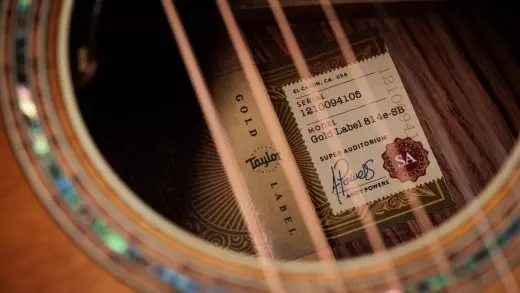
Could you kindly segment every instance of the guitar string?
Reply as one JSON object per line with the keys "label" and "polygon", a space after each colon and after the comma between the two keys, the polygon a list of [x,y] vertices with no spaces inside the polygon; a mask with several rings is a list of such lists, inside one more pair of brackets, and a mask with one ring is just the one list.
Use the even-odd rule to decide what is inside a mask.
{"label": "guitar string", "polygon": [[224,166],[230,183],[249,230],[253,242],[260,256],[259,259],[265,275],[267,284],[270,288],[271,292],[280,293],[285,293],[279,273],[275,267],[266,245],[267,241],[260,228],[256,214],[249,200],[249,191],[246,185],[234,156],[226,133],[219,118],[218,113],[212,100],[210,92],[204,79],[183,25],[176,8],[172,1],[168,0],[162,0],[162,5],[167,17],[170,26],[197,97],[202,111],[222,162]]}
{"label": "guitar string", "polygon": [[269,96],[246,43],[227,0],[217,0],[216,3],[224,22],[234,48],[245,74],[247,80],[252,90],[254,99],[260,112],[270,138],[283,159],[280,164],[287,178],[289,185],[296,199],[297,207],[301,214],[312,242],[317,252],[316,254],[324,266],[326,271],[332,275],[332,285],[335,292],[346,292],[336,261],[321,226],[320,221],[315,211],[302,178],[300,172],[283,131],[282,127],[271,102]]}
{"label": "guitar string", "polygon": [[[349,56],[352,57],[352,55],[345,52],[345,49],[349,47],[348,44],[348,40],[345,35],[340,25],[338,31],[338,27],[336,27],[335,36],[337,41],[343,43],[347,46],[340,45],[340,49],[342,46],[342,52],[347,61]],[[422,218],[423,224],[428,225],[424,228],[431,231],[433,226],[425,211],[421,205],[421,209],[413,209],[415,215],[420,221]],[[506,262],[502,252],[500,251],[496,258],[501,259],[496,261],[494,257],[493,259],[495,267],[499,273],[504,270],[507,270],[508,266]],[[517,290],[513,292],[518,292],[518,287],[513,277],[512,277],[510,269],[509,269],[505,277],[503,277],[508,279],[502,282],[506,282],[510,285],[504,284],[508,291],[512,288]],[[436,259],[437,266],[442,269],[447,267],[447,260],[444,253],[432,253]],[[478,229],[481,233],[485,230],[491,231],[491,234],[493,234],[489,227],[489,223],[483,215],[481,208],[480,207],[479,214],[481,219],[485,220],[485,224],[481,221],[477,221],[478,225]],[[328,10],[325,4],[328,2],[324,0],[320,0],[321,4],[330,23],[333,18],[329,17],[336,13],[335,12],[330,4]],[[430,237],[428,238],[436,238],[436,247],[440,248],[438,237],[435,233],[429,233]],[[483,234],[487,244],[491,237],[489,233]],[[467,197],[466,193],[462,193],[466,196],[466,201],[470,201],[473,199]],[[498,269],[499,260],[502,265],[502,270]],[[434,247],[429,246],[429,250],[433,252]],[[294,52],[292,52],[291,56],[294,56]],[[496,152],[494,156],[499,156]],[[280,6],[279,10],[283,11]],[[310,73],[306,75],[310,77]],[[337,33],[341,30],[340,34]],[[342,35],[345,38],[341,38]],[[412,201],[412,204],[416,203]]]}
{"label": "guitar string", "polygon": [[[269,4],[281,32],[283,38],[287,46],[294,64],[301,77],[307,77],[306,82],[311,84],[314,80],[299,46],[281,5],[279,0],[269,0]],[[373,250],[380,253],[380,257],[384,262],[384,266],[392,272],[384,276],[390,288],[396,289],[402,291],[402,284],[398,276],[394,265],[384,244],[379,230],[375,224],[373,217],[369,210],[363,215],[358,208],[357,210],[361,219],[370,244]],[[330,150],[341,149],[339,138],[335,137],[332,139],[327,139]],[[359,207],[365,203],[362,198],[352,197],[355,205]],[[326,111],[316,113],[319,120],[329,117],[327,109]],[[376,128],[381,134],[381,131],[376,124]],[[356,185],[356,182],[352,182]]]}
{"label": "guitar string", "polygon": [[[497,271],[501,282],[507,292],[512,293],[520,292],[520,288],[504,255],[502,250],[496,243],[495,233],[490,226],[489,222],[484,213],[481,205],[477,200],[477,209],[476,214],[473,220],[475,224],[477,232],[483,239],[484,246],[489,250],[491,245],[498,247],[498,253],[491,257],[494,269]],[[469,195],[473,193],[469,187],[471,183],[466,172],[462,170],[459,164],[455,164],[455,174],[457,174],[458,181],[464,181],[459,186],[462,195],[467,203],[471,203],[475,199]],[[411,85],[416,88],[415,92],[423,96],[420,100],[428,104],[427,106],[432,107],[430,100],[424,96],[426,92],[423,83],[416,79]],[[395,29],[390,23],[382,23],[381,29],[385,29],[392,39],[397,40],[400,45],[404,42],[399,35],[394,33]],[[401,62],[401,69],[409,76],[413,78],[412,70],[408,65],[412,62],[406,54],[400,56],[405,59],[405,62]],[[451,144],[447,144],[443,151],[448,157],[457,158],[456,153]],[[388,18],[390,17],[383,6],[376,2],[375,6],[381,16]],[[497,159],[507,157],[502,147],[492,154]],[[450,141],[446,131],[440,131],[442,140]],[[439,114],[433,110],[433,119],[440,119]],[[434,123],[437,125],[442,125],[442,123]],[[494,131],[488,134],[493,135]],[[495,141],[499,140],[495,136]]]}
{"label": "guitar string", "polygon": [[[439,237],[436,231],[434,231],[432,222],[428,216],[423,205],[420,205],[416,200],[411,200],[412,211],[416,219],[423,225],[425,236],[429,241],[428,249],[433,256],[440,273],[444,271],[449,271],[451,267],[450,267],[443,248],[441,247]],[[330,0],[320,0],[320,4],[340,48],[340,50],[345,60],[356,60],[356,57],[347,35],[344,30],[337,14]],[[366,82],[362,79],[356,79],[354,83],[361,83]],[[384,123],[381,128],[388,129]],[[452,292],[451,286],[447,292]],[[454,286],[458,286],[455,282]]]}

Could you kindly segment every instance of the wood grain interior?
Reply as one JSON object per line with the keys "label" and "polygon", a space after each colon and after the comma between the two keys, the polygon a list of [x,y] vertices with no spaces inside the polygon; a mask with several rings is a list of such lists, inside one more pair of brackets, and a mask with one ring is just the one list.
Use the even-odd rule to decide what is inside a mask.
{"label": "wood grain interior", "polygon": [[[429,214],[432,222],[437,225],[448,219],[465,205],[470,197],[476,195],[495,174],[518,135],[520,120],[518,84],[520,80],[520,69],[516,63],[517,57],[510,48],[515,44],[499,38],[501,24],[496,15],[483,13],[486,5],[462,9],[455,5],[448,10],[425,3],[418,11],[402,5],[402,11],[386,10],[381,18],[376,10],[372,16],[350,18],[340,14],[345,32],[350,33],[374,27],[379,29],[399,71],[436,156],[446,177],[456,205]],[[280,33],[275,25],[249,25],[247,35],[258,64],[273,62],[288,54]],[[333,41],[333,35],[326,22],[304,22],[292,25],[301,47],[310,49],[323,43]],[[417,237],[425,230],[417,220],[413,219],[382,231],[386,245],[390,247]],[[337,256],[342,257],[370,253],[372,249],[365,236],[345,243],[340,240],[336,247]]]}

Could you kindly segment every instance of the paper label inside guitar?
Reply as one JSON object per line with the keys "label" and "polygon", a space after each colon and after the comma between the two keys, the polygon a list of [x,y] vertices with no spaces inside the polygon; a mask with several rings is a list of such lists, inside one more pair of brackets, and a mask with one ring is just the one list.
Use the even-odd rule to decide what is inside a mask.
{"label": "paper label inside guitar", "polygon": [[445,184],[439,167],[396,69],[389,54],[385,53],[378,56],[307,79],[283,86],[286,96],[332,209],[335,214],[437,180]]}

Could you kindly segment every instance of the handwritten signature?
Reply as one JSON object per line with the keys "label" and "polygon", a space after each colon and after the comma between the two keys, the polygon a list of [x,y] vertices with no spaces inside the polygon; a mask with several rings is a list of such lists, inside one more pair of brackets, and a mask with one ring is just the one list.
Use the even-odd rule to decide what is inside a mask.
{"label": "handwritten signature", "polygon": [[375,176],[375,172],[368,165],[374,161],[372,159],[366,160],[357,171],[353,172],[350,169],[349,162],[344,159],[340,159],[331,167],[332,175],[332,191],[337,197],[340,204],[342,203],[340,196],[344,197],[346,192],[348,191],[348,185],[352,182],[359,179],[370,180]]}
{"label": "handwritten signature", "polygon": [[250,163],[253,170],[254,170],[261,166],[268,167],[269,163],[277,161],[280,158],[279,153],[273,153],[269,154],[268,152],[265,152],[265,155],[261,157],[252,156],[252,157],[246,160],[246,163]]}

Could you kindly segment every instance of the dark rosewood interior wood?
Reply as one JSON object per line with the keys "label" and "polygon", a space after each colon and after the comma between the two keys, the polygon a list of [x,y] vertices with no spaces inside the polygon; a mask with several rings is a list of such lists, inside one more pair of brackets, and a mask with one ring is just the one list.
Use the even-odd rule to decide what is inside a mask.
{"label": "dark rosewood interior wood", "polygon": [[[426,133],[447,180],[455,202],[454,206],[431,213],[430,218],[436,226],[449,218],[467,203],[467,196],[476,195],[495,174],[505,158],[506,153],[512,146],[520,128],[519,92],[520,72],[516,50],[518,43],[507,30],[508,24],[514,19],[512,14],[497,13],[497,8],[480,4],[473,7],[446,4],[436,5],[429,3],[402,3],[388,9],[367,7],[362,18],[338,11],[345,31],[350,33],[374,27],[379,29],[399,71]],[[269,63],[287,53],[283,39],[274,24],[260,25],[251,24],[247,33],[253,53],[258,63]],[[319,47],[321,43],[330,42],[334,36],[325,22],[306,22],[302,21],[292,26],[302,48]],[[416,237],[424,231],[424,226],[413,218],[407,222],[382,230],[385,244],[390,247]],[[344,257],[373,252],[366,236],[336,246],[337,256]]]}

